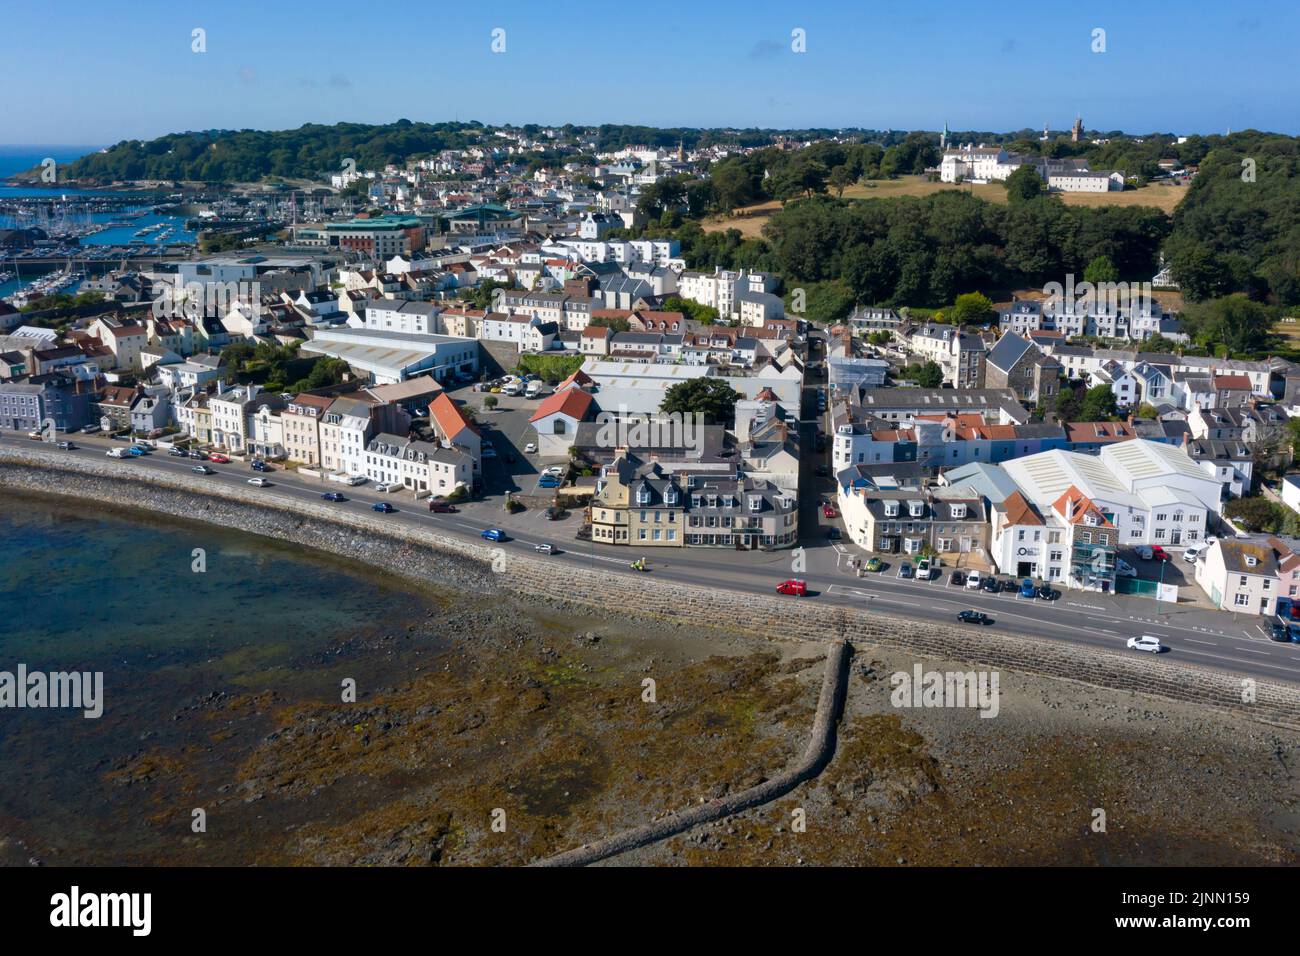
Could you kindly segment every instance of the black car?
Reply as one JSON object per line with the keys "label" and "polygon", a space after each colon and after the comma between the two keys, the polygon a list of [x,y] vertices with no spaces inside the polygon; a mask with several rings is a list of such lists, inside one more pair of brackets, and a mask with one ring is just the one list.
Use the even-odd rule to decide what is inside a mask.
{"label": "black car", "polygon": [[833,527],[828,530],[827,538],[831,540],[839,540],[841,537],[840,529]]}
{"label": "black car", "polygon": [[1017,581],[1013,579],[1002,579],[1000,583],[1000,590],[1005,593],[1014,593],[1019,591],[1019,585]]}
{"label": "black car", "polygon": [[266,463],[260,460],[253,460],[250,466],[252,470],[259,472],[268,472],[272,470]]}
{"label": "black car", "polygon": [[181,448],[171,448],[168,453],[170,456],[177,457],[190,457],[190,453]]}
{"label": "black car", "polygon": [[953,586],[964,586],[965,582],[965,574],[959,570],[955,570],[951,573],[949,583]]}
{"label": "black car", "polygon": [[322,499],[331,502],[342,502],[347,500],[345,496],[338,492],[328,492],[321,495]]}
{"label": "black car", "polygon": [[206,453],[198,450],[193,450],[189,452],[189,458],[196,460],[207,460],[208,456]]}
{"label": "black car", "polygon": [[965,610],[958,613],[957,617],[961,622],[971,624],[985,625],[992,624],[992,620],[987,614],[973,610]]}
{"label": "black car", "polygon": [[998,593],[1000,590],[1000,585],[996,577],[985,577],[981,584],[981,589],[988,593]]}
{"label": "black car", "polygon": [[1276,642],[1288,642],[1291,640],[1288,627],[1280,622],[1275,621],[1271,623],[1270,632],[1270,639]]}
{"label": "black car", "polygon": [[815,473],[817,477],[829,477],[829,471],[826,465],[818,464],[815,469]]}
{"label": "black car", "polygon": [[1054,590],[1048,585],[1045,584],[1038,587],[1036,591],[1038,599],[1048,601],[1056,600],[1059,596],[1059,592]]}
{"label": "black car", "polygon": [[557,520],[564,516],[565,510],[561,508],[553,506],[550,506],[545,509],[544,515],[547,520]]}

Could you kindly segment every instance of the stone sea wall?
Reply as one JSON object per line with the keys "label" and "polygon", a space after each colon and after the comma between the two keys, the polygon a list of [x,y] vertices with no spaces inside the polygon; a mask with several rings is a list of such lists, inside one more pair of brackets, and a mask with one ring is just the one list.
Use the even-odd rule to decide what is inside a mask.
{"label": "stone sea wall", "polygon": [[444,584],[485,593],[509,593],[564,609],[644,617],[783,640],[848,641],[860,648],[873,644],[900,649],[923,658],[966,662],[981,668],[999,668],[1210,706],[1269,723],[1300,729],[1300,691],[1296,687],[1119,651],[1109,651],[987,629],[968,629],[820,602],[734,592],[593,568],[510,549],[504,571],[492,572],[493,547],[366,512],[352,512],[250,486],[203,483],[135,461],[129,463],[79,458],[33,445],[0,448],[0,487],[71,497],[83,502],[92,514],[97,501],[182,518],[209,522],[346,557],[417,582]]}

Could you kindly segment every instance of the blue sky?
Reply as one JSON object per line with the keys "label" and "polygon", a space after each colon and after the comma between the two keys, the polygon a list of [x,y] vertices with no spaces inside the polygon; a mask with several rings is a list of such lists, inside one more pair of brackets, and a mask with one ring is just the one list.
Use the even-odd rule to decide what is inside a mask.
{"label": "blue sky", "polygon": [[[1068,128],[1077,111],[1093,129],[1211,133],[1251,127],[1295,134],[1300,128],[1296,50],[1300,5],[1290,2],[1029,3],[1007,0],[998,15],[973,15],[970,2],[882,0],[629,4],[548,0],[541,2],[378,4],[276,0],[57,0],[0,7],[8,87],[0,114],[0,143],[109,143],[191,128],[293,128],[307,122],[475,119],[490,123],[633,123],[662,126],[939,128],[946,120],[953,129]],[[207,53],[191,52],[191,30],[206,30]],[[791,30],[806,30],[806,53],[791,52]],[[505,54],[490,52],[492,29],[505,29]],[[1096,28],[1105,30],[1105,53],[1091,51]]]}

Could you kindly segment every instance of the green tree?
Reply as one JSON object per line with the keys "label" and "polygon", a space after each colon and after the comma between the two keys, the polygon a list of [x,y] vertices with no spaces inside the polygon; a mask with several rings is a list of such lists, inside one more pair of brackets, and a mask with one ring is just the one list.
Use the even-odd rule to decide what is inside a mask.
{"label": "green tree", "polygon": [[1116,282],[1119,278],[1119,274],[1113,262],[1108,256],[1102,255],[1094,258],[1085,269],[1083,277],[1085,281],[1095,285],[1105,282]]}
{"label": "green tree", "polygon": [[718,424],[730,426],[734,419],[735,403],[743,397],[723,380],[707,377],[696,377],[672,386],[666,392],[659,411],[668,414],[690,415],[697,412],[702,414],[705,424]]}
{"label": "green tree", "polygon": [[1079,418],[1083,421],[1101,421],[1108,420],[1115,416],[1117,409],[1116,398],[1110,386],[1105,384],[1101,384],[1088,389],[1084,395],[1080,405]]}
{"label": "green tree", "polygon": [[997,316],[991,300],[983,294],[977,292],[964,294],[957,297],[952,307],[945,313],[945,320],[958,325],[970,324],[975,325],[981,325],[992,322]]}
{"label": "green tree", "polygon": [[1045,185],[1035,166],[1026,164],[1019,167],[1002,182],[1007,192],[1008,202],[1013,204],[1032,200],[1044,194],[1046,190]]}

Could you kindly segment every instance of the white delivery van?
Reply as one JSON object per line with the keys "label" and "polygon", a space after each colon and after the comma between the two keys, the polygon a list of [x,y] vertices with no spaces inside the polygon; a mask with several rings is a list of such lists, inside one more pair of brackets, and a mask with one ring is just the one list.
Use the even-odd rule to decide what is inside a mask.
{"label": "white delivery van", "polygon": [[525,397],[530,399],[538,397],[543,392],[543,385],[541,381],[537,380],[533,380],[528,383],[525,392]]}

